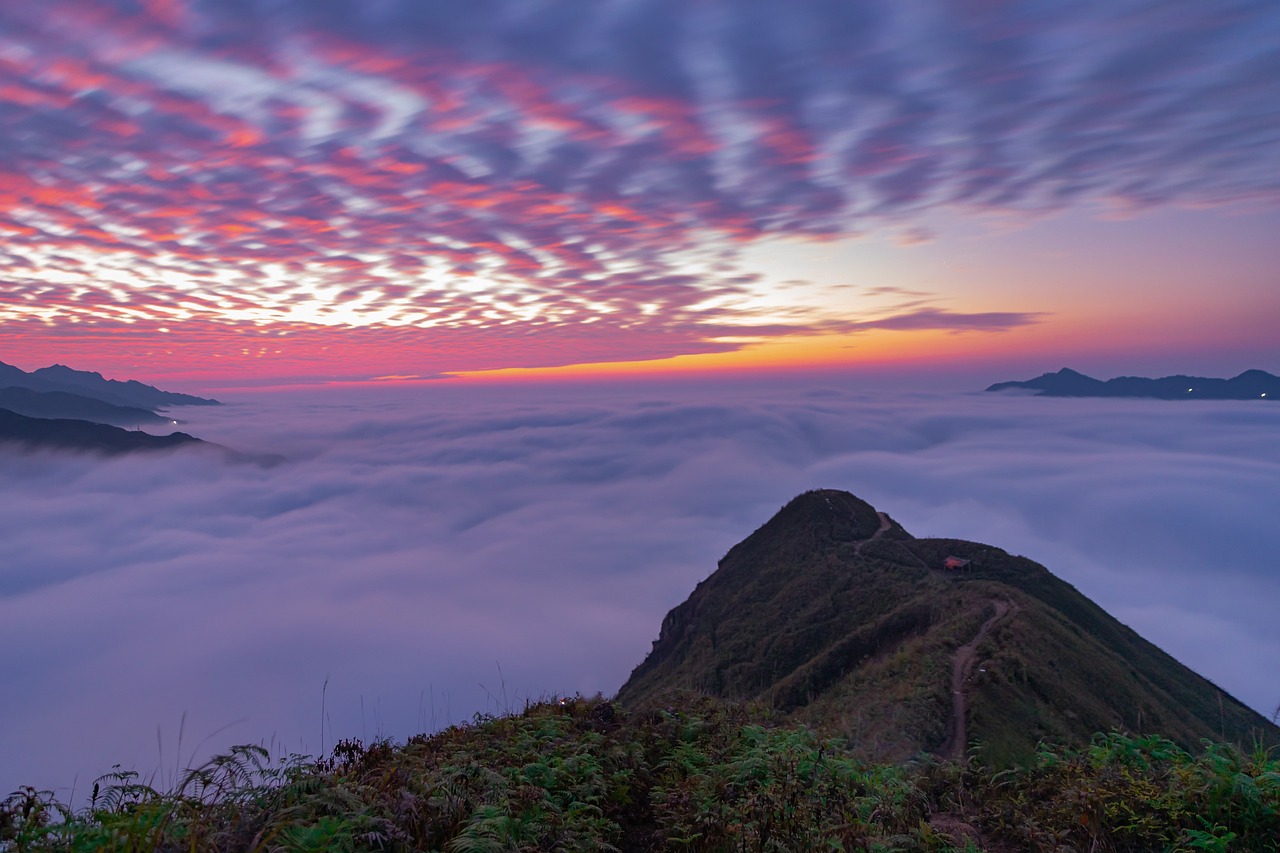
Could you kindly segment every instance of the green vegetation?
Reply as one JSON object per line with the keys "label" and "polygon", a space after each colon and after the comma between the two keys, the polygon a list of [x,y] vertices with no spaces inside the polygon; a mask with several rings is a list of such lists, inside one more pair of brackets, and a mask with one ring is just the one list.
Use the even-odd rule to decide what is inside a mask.
{"label": "green vegetation", "polygon": [[1099,735],[1084,749],[1042,749],[1031,766],[995,772],[973,756],[962,762],[940,762],[927,757],[903,764],[864,763],[845,746],[759,708],[686,694],[667,707],[627,714],[599,697],[537,704],[516,715],[481,719],[403,744],[342,742],[323,761],[294,756],[274,763],[259,747],[238,747],[188,774],[173,791],[158,793],[131,773],[113,772],[95,785],[92,803],[77,811],[29,788],[0,804],[0,850],[31,851],[518,851],[1099,850],[1276,850],[1280,831],[1280,762],[1267,752],[1208,743],[1194,756],[1164,738]]}
{"label": "green vegetation", "polygon": [[[663,620],[659,641],[618,694],[619,701],[632,708],[660,707],[671,689],[698,691],[733,700],[762,703],[792,720],[843,739],[863,760],[900,762],[926,751],[959,756],[971,743],[979,743],[983,761],[995,768],[1030,764],[1041,741],[1084,746],[1097,731],[1160,732],[1186,750],[1205,740],[1280,745],[1280,729],[1128,628],[1045,567],[992,546],[962,540],[913,537],[889,517],[847,492],[820,489],[800,495],[725,556],[715,571]],[[965,713],[956,715],[952,680],[963,646],[975,642],[959,684]],[[963,744],[952,741],[957,715],[965,720]],[[945,569],[949,556],[967,562],[962,569]]]}

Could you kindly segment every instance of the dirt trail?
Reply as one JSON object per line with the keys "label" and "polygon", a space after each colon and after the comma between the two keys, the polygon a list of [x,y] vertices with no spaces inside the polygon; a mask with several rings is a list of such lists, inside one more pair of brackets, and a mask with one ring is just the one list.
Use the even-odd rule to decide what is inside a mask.
{"label": "dirt trail", "polygon": [[967,729],[966,725],[969,703],[966,685],[976,664],[977,648],[999,622],[1018,612],[1018,607],[1011,602],[999,599],[991,599],[995,609],[995,614],[986,620],[975,635],[968,643],[956,650],[953,662],[951,684],[953,705],[948,739],[939,751],[944,758],[961,759],[967,747]]}
{"label": "dirt trail", "polygon": [[867,543],[872,542],[879,538],[891,528],[891,521],[885,512],[877,512],[880,521],[879,528],[868,538],[857,543],[854,550],[856,554],[860,555],[864,547]]}

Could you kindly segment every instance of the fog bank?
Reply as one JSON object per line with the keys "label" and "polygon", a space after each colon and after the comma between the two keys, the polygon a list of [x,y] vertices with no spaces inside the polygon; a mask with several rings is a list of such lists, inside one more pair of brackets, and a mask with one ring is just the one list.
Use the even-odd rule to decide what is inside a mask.
{"label": "fog bank", "polygon": [[197,452],[109,459],[78,456],[0,456],[0,539],[6,546],[0,565],[0,796],[22,784],[83,792],[115,762],[167,780],[177,767],[234,743],[263,742],[282,750],[313,753],[343,736],[396,738],[552,693],[613,693],[648,650],[664,614],[715,568],[716,560],[795,494],[815,487],[845,488],[890,513],[912,533],[981,540],[1041,562],[1167,651],[1264,714],[1280,703],[1279,527],[1280,406],[1237,402],[1207,403],[856,392],[830,381],[805,385],[468,386],[443,382],[408,388],[244,394],[220,409],[183,410],[184,431],[245,451],[284,454],[290,461],[274,467],[228,464]]}

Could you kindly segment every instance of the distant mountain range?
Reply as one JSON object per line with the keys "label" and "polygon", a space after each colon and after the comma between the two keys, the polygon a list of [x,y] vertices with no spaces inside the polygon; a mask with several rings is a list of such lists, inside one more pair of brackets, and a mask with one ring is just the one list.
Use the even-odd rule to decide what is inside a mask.
{"label": "distant mountain range", "polygon": [[1229,400],[1258,399],[1280,400],[1280,378],[1261,370],[1249,370],[1229,379],[1176,375],[1156,379],[1125,376],[1102,381],[1064,367],[1055,373],[1047,373],[1030,380],[1000,382],[987,387],[988,392],[1019,390],[1033,391],[1038,396],[1081,397],[1131,397],[1165,399],[1206,399]]}
{"label": "distant mountain range", "polygon": [[64,419],[32,418],[0,407],[0,444],[16,445],[25,449],[53,449],[100,453],[111,455],[136,451],[165,450],[183,446],[198,445],[217,447],[183,432],[176,432],[163,436],[82,420]]}
{"label": "distant mountain range", "polygon": [[124,381],[106,379],[98,372],[75,370],[60,364],[38,369],[29,373],[0,361],[0,388],[10,387],[23,388],[40,392],[63,392],[91,398],[116,406],[151,410],[176,406],[201,405],[219,405],[219,401],[190,395],[164,391],[134,380]]}
{"label": "distant mountain range", "polygon": [[57,418],[81,420],[124,427],[134,427],[146,424],[177,423],[177,421],[145,408],[115,405],[92,397],[61,391],[42,392],[20,387],[0,387],[0,408],[33,418]]}
{"label": "distant mountain range", "polygon": [[10,448],[51,450],[55,449],[108,454],[167,449],[193,445],[214,448],[235,460],[275,463],[279,457],[247,457],[179,431],[162,437],[121,427],[138,427],[149,424],[178,424],[177,420],[154,411],[166,407],[221,405],[215,400],[166,391],[135,381],[107,380],[98,372],[78,371],[59,364],[29,372],[0,361],[0,445]]}
{"label": "distant mountain range", "polygon": [[1134,632],[1044,567],[991,546],[962,540],[914,538],[889,516],[845,491],[821,490],[799,495],[722,559],[717,569],[663,620],[659,639],[616,697],[632,709],[659,708],[673,689],[761,703],[787,718],[841,738],[869,760],[903,760],[925,751],[958,759],[974,744],[990,766],[1029,763],[1041,740],[1083,746],[1096,731],[1158,732],[1191,749],[1202,739],[1280,744],[1280,729]]}

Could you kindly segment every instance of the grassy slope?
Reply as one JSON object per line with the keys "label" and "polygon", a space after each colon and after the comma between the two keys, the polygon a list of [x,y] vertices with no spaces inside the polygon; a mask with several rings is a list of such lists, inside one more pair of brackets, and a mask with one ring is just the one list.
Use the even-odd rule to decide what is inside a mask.
{"label": "grassy slope", "polygon": [[[979,669],[970,684],[969,735],[997,765],[1028,760],[1041,738],[1081,745],[1099,730],[1158,731],[1189,748],[1205,737],[1247,743],[1256,735],[1277,743],[1277,728],[1134,633],[1043,567],[989,546],[956,540],[913,539],[898,526],[871,542],[880,520],[871,506],[843,492],[819,491],[799,497],[726,555],[716,572],[666,617],[655,649],[619,693],[621,703],[645,707],[672,689],[690,689],[735,699],[759,700],[810,725],[846,736],[853,749],[869,759],[900,760],[943,745],[951,712],[950,666],[956,649],[974,636],[1000,599],[1015,609],[978,648]],[[973,560],[969,572],[945,572],[937,568],[949,554]]]}

